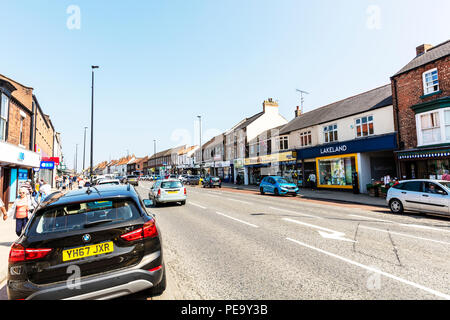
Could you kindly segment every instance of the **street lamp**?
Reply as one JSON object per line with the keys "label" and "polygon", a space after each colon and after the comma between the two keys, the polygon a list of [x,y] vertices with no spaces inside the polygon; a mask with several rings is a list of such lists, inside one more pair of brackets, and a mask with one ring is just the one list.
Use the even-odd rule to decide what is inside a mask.
{"label": "street lamp", "polygon": [[94,107],[94,69],[96,69],[100,67],[98,66],[91,66],[92,72],[92,80],[91,107],[91,142],[90,161],[90,183],[92,186],[93,180],[93,135]]}
{"label": "street lamp", "polygon": [[199,122],[200,144],[200,175],[204,174],[203,173],[203,162],[202,145],[202,131],[201,120],[201,116],[196,116],[199,118]]}
{"label": "street lamp", "polygon": [[85,166],[85,157],[86,141],[86,129],[89,127],[84,127],[84,140],[83,155],[83,172],[84,174]]}

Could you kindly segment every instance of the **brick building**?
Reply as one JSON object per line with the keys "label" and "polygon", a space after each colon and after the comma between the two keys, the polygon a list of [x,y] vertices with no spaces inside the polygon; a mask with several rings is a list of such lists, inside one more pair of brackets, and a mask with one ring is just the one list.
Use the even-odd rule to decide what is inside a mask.
{"label": "brick building", "polygon": [[422,45],[416,48],[416,57],[391,78],[391,82],[395,112],[395,122],[398,132],[398,140],[400,149],[396,154],[396,159],[398,163],[398,176],[403,179],[426,178],[435,178],[440,179],[445,170],[450,170],[450,40],[449,40],[434,47],[430,45]]}
{"label": "brick building", "polygon": [[32,177],[32,169],[40,167],[40,156],[33,150],[34,130],[34,109],[32,101],[33,99],[33,88],[25,86],[0,74],[0,197],[7,206],[16,199],[18,189],[23,182]]}

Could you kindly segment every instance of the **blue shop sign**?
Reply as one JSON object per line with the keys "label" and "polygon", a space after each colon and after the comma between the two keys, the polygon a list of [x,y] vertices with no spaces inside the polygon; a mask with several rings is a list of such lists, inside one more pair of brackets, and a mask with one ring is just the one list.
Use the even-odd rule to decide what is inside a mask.
{"label": "blue shop sign", "polygon": [[397,149],[397,144],[396,133],[354,140],[323,145],[316,147],[301,149],[297,149],[297,159],[307,159],[330,156],[345,154],[360,153],[378,151],[394,150]]}
{"label": "blue shop sign", "polygon": [[41,161],[40,165],[40,169],[48,169],[52,170],[54,169],[55,163],[51,161]]}

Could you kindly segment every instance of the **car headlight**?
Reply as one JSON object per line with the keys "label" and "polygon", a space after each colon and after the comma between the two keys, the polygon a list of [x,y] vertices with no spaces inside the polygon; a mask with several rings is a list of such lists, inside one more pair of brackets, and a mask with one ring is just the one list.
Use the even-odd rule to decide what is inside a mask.
{"label": "car headlight", "polygon": [[286,188],[282,187],[279,188],[283,191],[288,191]]}

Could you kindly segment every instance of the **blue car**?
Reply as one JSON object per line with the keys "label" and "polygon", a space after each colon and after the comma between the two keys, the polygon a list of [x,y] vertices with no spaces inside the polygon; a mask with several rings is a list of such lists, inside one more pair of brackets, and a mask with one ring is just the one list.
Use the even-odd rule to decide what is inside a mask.
{"label": "blue car", "polygon": [[294,196],[298,195],[299,189],[294,183],[290,183],[285,180],[285,178],[278,176],[268,176],[263,179],[260,184],[260,192],[263,196],[266,193],[272,193],[276,195],[283,195],[290,194]]}

